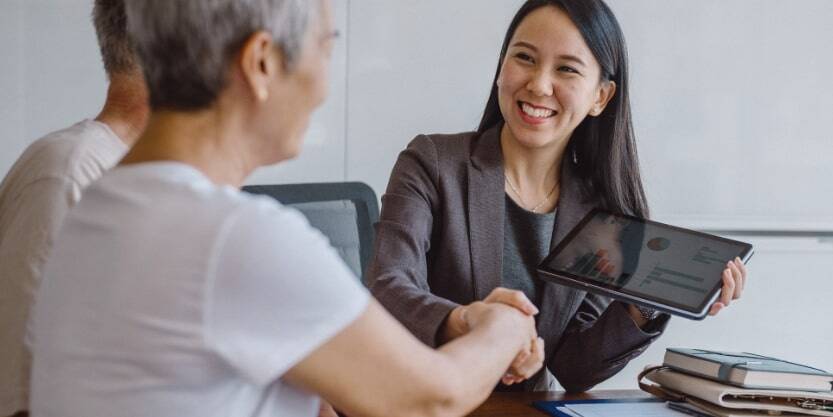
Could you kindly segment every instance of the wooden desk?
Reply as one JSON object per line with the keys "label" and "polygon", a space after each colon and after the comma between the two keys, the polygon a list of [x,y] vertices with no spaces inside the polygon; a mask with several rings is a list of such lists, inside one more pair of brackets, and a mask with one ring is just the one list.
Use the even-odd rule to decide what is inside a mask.
{"label": "wooden desk", "polygon": [[615,398],[647,398],[651,395],[639,390],[611,390],[609,391],[593,391],[582,394],[567,394],[560,392],[516,393],[493,393],[486,402],[473,412],[468,417],[543,417],[548,415],[538,410],[531,405],[533,401],[546,400],[606,399]]}

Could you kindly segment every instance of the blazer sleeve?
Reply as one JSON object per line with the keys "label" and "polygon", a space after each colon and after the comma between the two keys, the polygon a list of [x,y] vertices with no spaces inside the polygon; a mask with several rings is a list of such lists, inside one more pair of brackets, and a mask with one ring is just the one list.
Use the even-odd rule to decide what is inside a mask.
{"label": "blazer sleeve", "polygon": [[651,343],[659,337],[667,325],[670,315],[662,314],[647,324],[646,330],[639,328],[629,315],[627,305],[617,301],[611,303],[608,298],[588,293],[568,326],[555,351],[548,361],[547,366],[567,392],[581,392],[586,391],[619,372],[630,361],[646,350]]}
{"label": "blazer sleeve", "polygon": [[376,236],[367,284],[371,292],[387,310],[425,344],[436,348],[438,331],[448,315],[458,304],[432,294],[430,290],[427,276],[428,266],[428,253],[431,248],[431,238],[435,218],[440,215],[438,186],[439,174],[437,148],[428,136],[417,136],[399,156],[393,169],[387,189],[382,199],[382,207],[379,222],[376,226]]}

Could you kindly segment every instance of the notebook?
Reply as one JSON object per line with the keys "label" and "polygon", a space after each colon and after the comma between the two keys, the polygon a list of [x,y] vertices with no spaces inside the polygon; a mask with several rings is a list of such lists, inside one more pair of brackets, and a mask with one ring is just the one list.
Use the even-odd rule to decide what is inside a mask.
{"label": "notebook", "polygon": [[833,375],[822,370],[774,358],[748,353],[734,353],[695,349],[667,348],[664,360],[664,365],[678,371],[732,385],[746,388],[828,392],[833,391]]}
{"label": "notebook", "polygon": [[[654,368],[645,378],[667,391],[677,394],[683,394],[685,401],[696,405],[704,410],[712,405],[716,407],[707,414],[729,417],[741,417],[743,412],[754,411],[775,414],[794,414],[833,417],[833,392],[819,392],[784,390],[754,389],[739,387],[725,384],[679,372],[666,368]],[[721,413],[713,412],[720,409]]]}

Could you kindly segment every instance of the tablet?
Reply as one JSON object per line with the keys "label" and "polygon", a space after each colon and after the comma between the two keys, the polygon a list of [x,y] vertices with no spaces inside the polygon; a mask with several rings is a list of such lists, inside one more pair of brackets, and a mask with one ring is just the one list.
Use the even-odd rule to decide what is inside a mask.
{"label": "tablet", "polygon": [[722,274],[728,262],[738,256],[745,264],[753,255],[753,248],[750,244],[634,217],[614,214],[600,209],[594,209],[556,246],[538,268],[543,279],[623,301],[648,307],[679,316],[699,320],[704,318],[719,295],[722,284]]}

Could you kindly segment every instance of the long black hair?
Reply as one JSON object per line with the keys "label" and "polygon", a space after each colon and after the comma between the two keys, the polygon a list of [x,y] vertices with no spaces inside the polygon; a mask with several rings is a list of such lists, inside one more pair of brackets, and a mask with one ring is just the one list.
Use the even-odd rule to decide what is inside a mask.
{"label": "long black hair", "polygon": [[588,116],[574,131],[566,148],[564,163],[574,163],[585,192],[592,198],[601,202],[602,207],[615,212],[643,217],[649,217],[648,205],[641,179],[630,106],[628,76],[628,55],[623,33],[611,9],[601,0],[527,0],[513,18],[506,34],[490,96],[487,102],[478,130],[480,134],[504,122],[499,106],[497,83],[509,44],[520,23],[532,12],[542,7],[557,7],[564,11],[578,28],[601,68],[602,80],[613,81],[616,85],[616,92],[601,115],[595,117]]}

